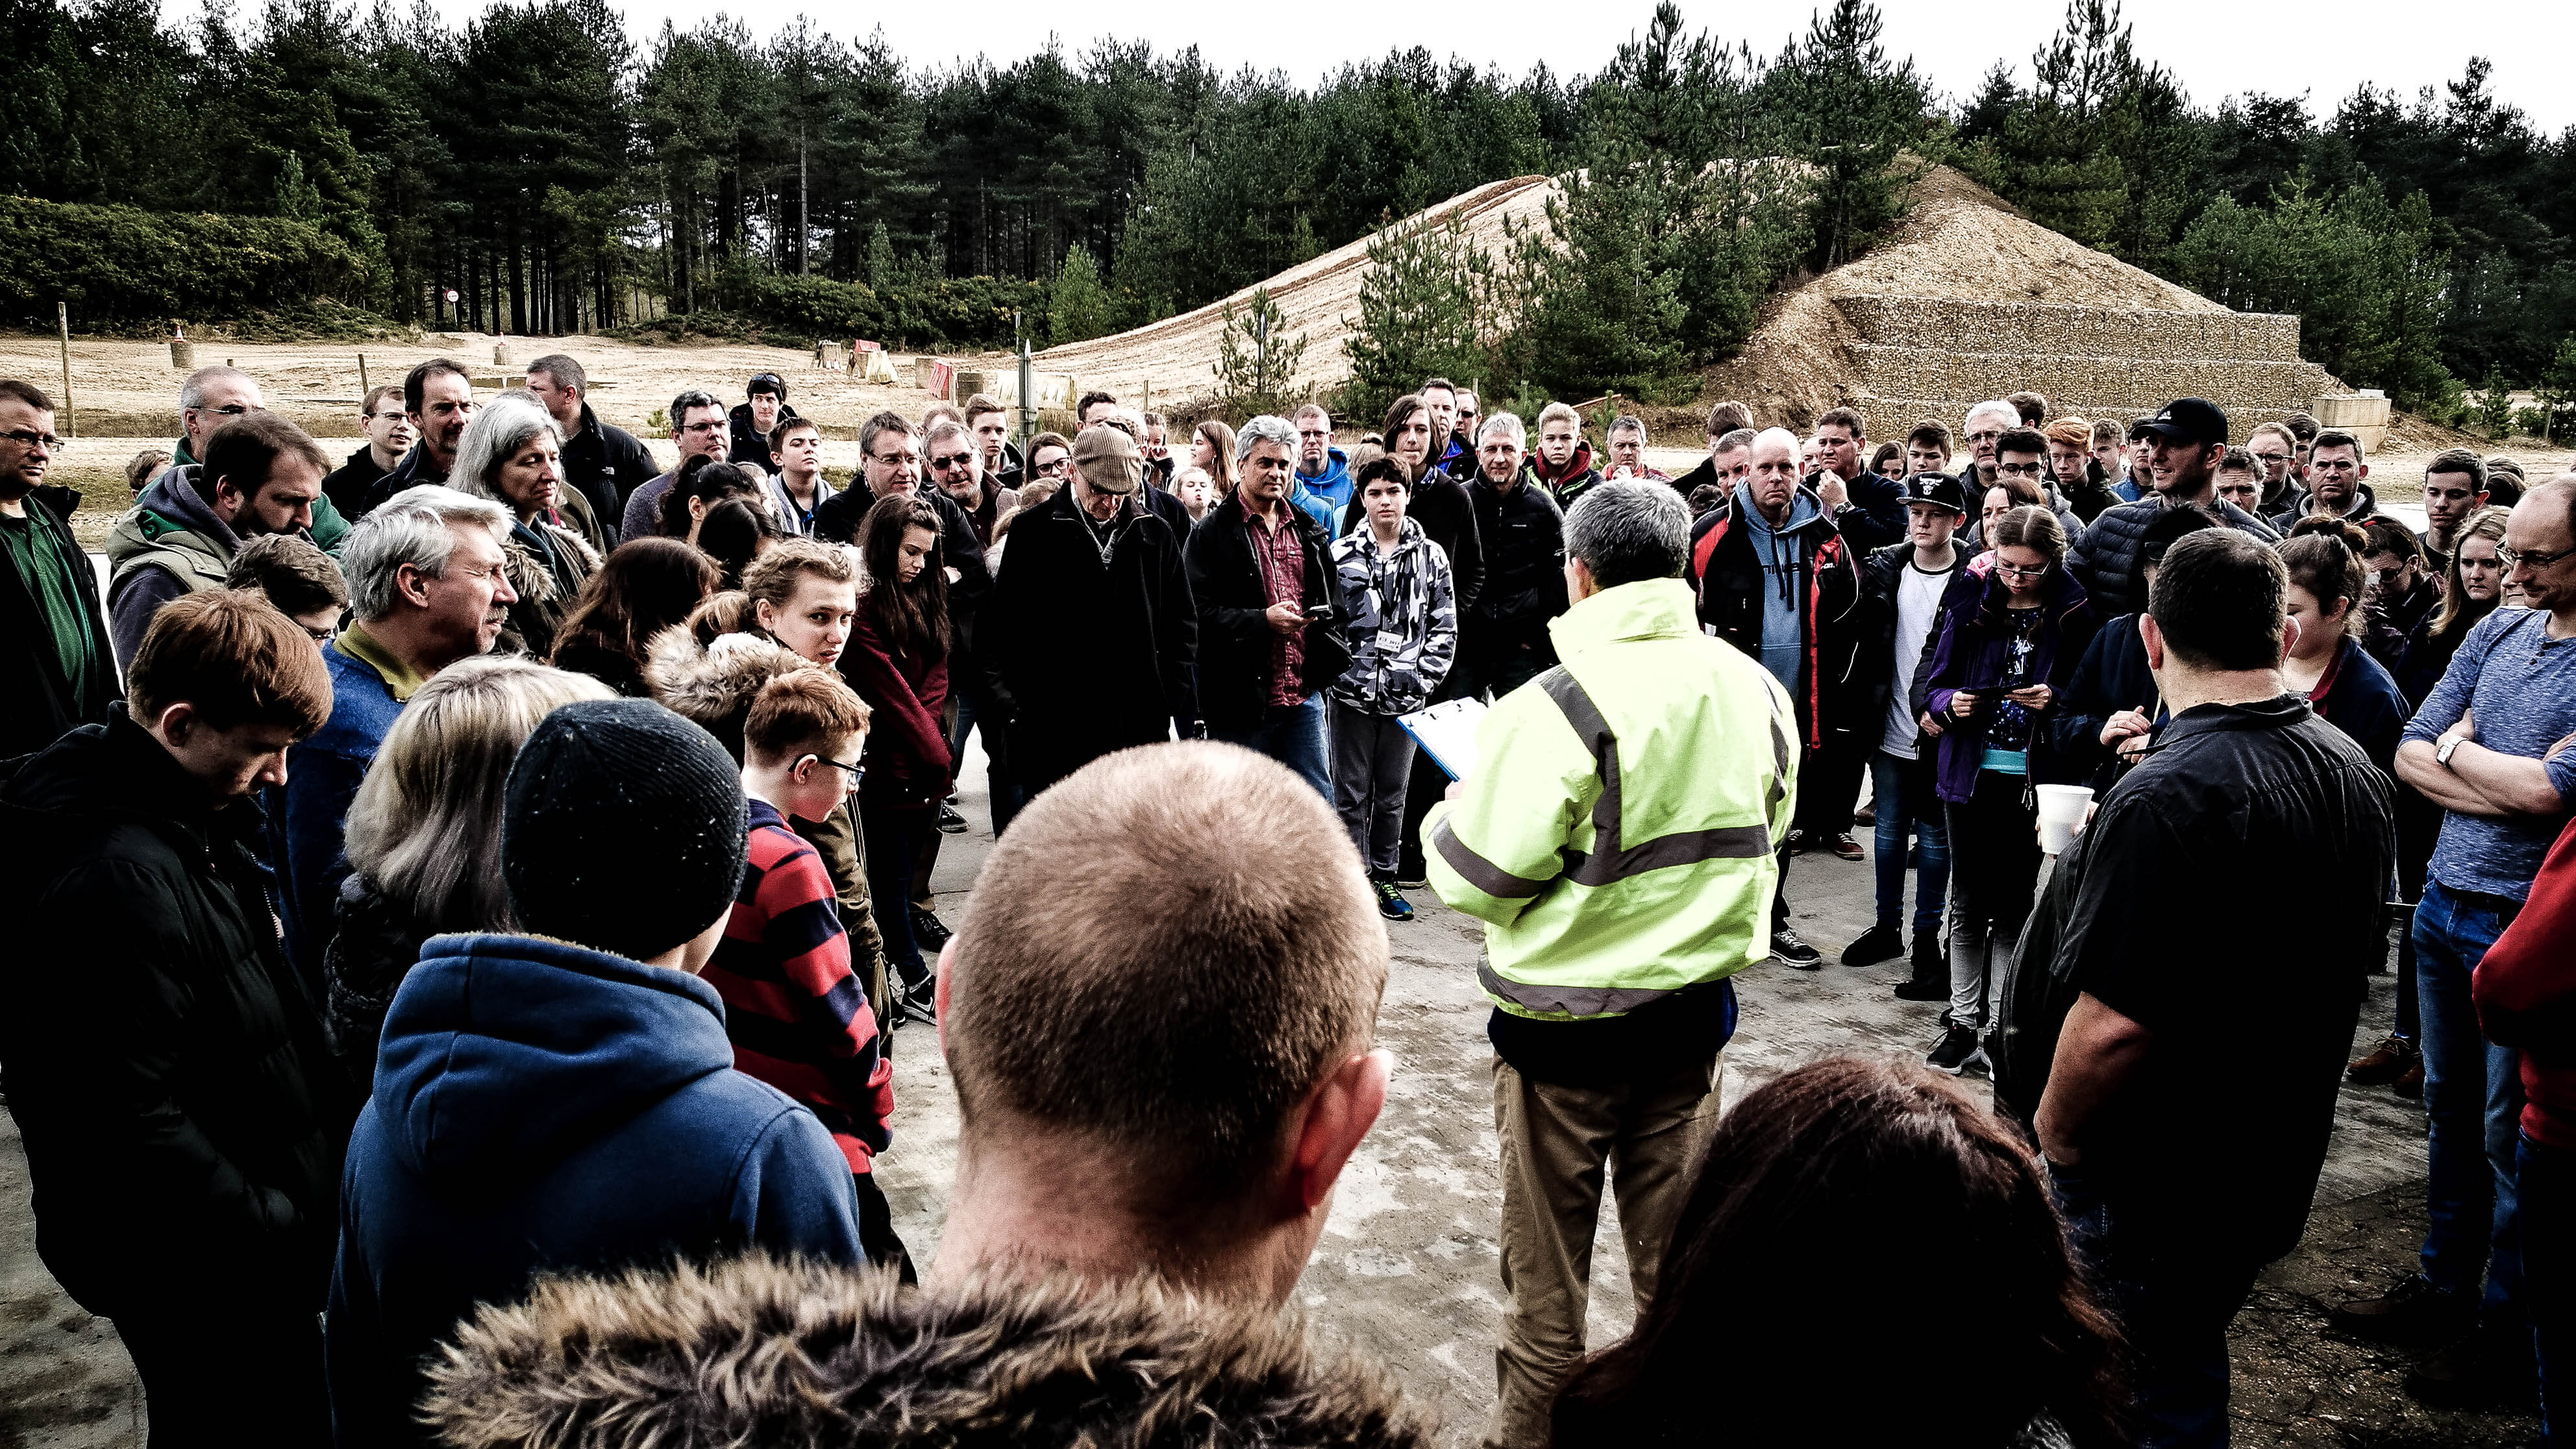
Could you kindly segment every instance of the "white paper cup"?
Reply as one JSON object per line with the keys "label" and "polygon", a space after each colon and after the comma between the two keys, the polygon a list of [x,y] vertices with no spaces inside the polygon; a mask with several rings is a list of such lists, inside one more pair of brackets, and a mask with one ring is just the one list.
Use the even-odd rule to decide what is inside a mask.
{"label": "white paper cup", "polygon": [[2052,856],[2062,855],[2072,846],[2076,829],[2084,820],[2086,809],[2093,799],[2094,791],[2090,787],[2059,785],[2040,785],[2036,787],[2038,818],[2038,831],[2043,853]]}

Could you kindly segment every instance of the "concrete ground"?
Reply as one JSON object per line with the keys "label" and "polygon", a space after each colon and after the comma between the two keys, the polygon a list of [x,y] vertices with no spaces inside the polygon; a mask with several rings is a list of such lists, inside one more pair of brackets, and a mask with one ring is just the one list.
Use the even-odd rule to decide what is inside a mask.
{"label": "concrete ground", "polygon": [[[1443,1413],[1446,1444],[1471,1444],[1489,1406],[1502,1304],[1497,1275],[1498,1190],[1484,1002],[1473,981],[1482,927],[1417,892],[1415,921],[1389,927],[1394,960],[1379,1029],[1398,1066],[1385,1115],[1352,1161],[1295,1303],[1318,1331],[1385,1360],[1415,1397]],[[2410,1269],[2422,1228],[2422,1114],[2383,1089],[2346,1087],[2311,1229],[2299,1250],[2269,1270],[2235,1328],[2237,1442],[2257,1446],[2485,1446],[2525,1442],[2537,1433],[2532,1418],[2431,1412],[2399,1389],[2406,1359],[2326,1334],[2324,1305],[2377,1290]],[[1783,1070],[1837,1051],[1918,1057],[1934,1040],[1937,1006],[1895,1001],[1887,989],[1904,974],[1893,965],[1856,971],[1830,960],[1872,916],[1871,867],[1811,853],[1793,863],[1789,884],[1801,931],[1830,955],[1825,970],[1803,974],[1769,963],[1741,977],[1742,1029],[1724,1059],[1727,1102]],[[138,1445],[142,1398],[112,1327],[71,1305],[34,1257],[24,1164],[14,1125],[0,1119],[0,1445]],[[919,1259],[935,1257],[953,1163],[958,1114],[931,1032],[917,1026],[896,1033],[897,1142],[879,1164],[898,1230]],[[990,845],[981,754],[970,749],[963,782],[970,833],[947,838],[935,877],[943,916],[956,925],[971,911],[970,885]],[[1816,1347],[1849,1363],[1859,1387],[1875,1354],[1943,1352],[1941,1321],[1930,1315],[1915,1325],[1855,1325],[1850,1341]],[[1632,1312],[1627,1273],[1606,1201],[1589,1323],[1594,1345],[1618,1337]],[[2357,1051],[2390,1020],[2393,977],[2376,977]],[[1974,1277],[1926,1252],[1926,1281]]]}

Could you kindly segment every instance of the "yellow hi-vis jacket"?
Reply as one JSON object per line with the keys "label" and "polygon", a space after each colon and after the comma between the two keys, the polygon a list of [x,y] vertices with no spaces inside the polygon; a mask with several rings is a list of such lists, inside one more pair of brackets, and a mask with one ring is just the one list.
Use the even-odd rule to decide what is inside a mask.
{"label": "yellow hi-vis jacket", "polygon": [[1477,728],[1478,761],[1457,798],[1434,809],[1423,825],[1430,884],[1449,907],[1486,921],[1487,958],[1479,983],[1502,1011],[1543,1020],[1624,1015],[1684,987],[1723,979],[1767,957],[1778,845],[1793,817],[1797,730],[1790,696],[1759,663],[1697,627],[1689,585],[1673,578],[1619,585],[1585,599],[1549,625],[1562,664],[1502,698]]}

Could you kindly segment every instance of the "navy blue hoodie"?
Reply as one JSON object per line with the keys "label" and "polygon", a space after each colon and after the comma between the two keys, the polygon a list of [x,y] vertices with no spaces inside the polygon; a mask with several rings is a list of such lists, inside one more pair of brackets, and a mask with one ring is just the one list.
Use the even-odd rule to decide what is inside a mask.
{"label": "navy blue hoodie", "polygon": [[423,1384],[417,1366],[479,1302],[515,1303],[540,1271],[604,1271],[755,1246],[854,1266],[863,1262],[849,1170],[829,1134],[803,1105],[735,1069],[718,993],[695,977],[553,940],[483,934],[433,936],[396,994],[384,1026],[372,1098],[358,1119],[343,1175],[339,1243],[326,1328],[336,1435],[342,1444],[429,1443],[410,1415]]}

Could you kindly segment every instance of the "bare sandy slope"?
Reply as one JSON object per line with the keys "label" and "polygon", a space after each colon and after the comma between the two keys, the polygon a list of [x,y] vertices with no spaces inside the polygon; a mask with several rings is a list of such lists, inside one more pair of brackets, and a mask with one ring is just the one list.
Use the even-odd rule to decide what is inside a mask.
{"label": "bare sandy slope", "polygon": [[[1211,396],[1227,304],[1242,312],[1253,292],[1248,288],[1226,299],[1136,330],[1038,353],[1035,365],[1045,372],[1073,374],[1084,388],[1101,387],[1126,399],[1146,395],[1174,402]],[[1262,283],[1283,313],[1285,336],[1304,335],[1307,344],[1294,383],[1327,392],[1350,374],[1341,343],[1353,331],[1361,285],[1370,268],[1365,238],[1288,269]],[[1426,210],[1418,219],[1461,215],[1473,241],[1499,260],[1506,248],[1505,222],[1524,227],[1543,223],[1546,204],[1557,188],[1547,177],[1526,176],[1485,185]]]}

